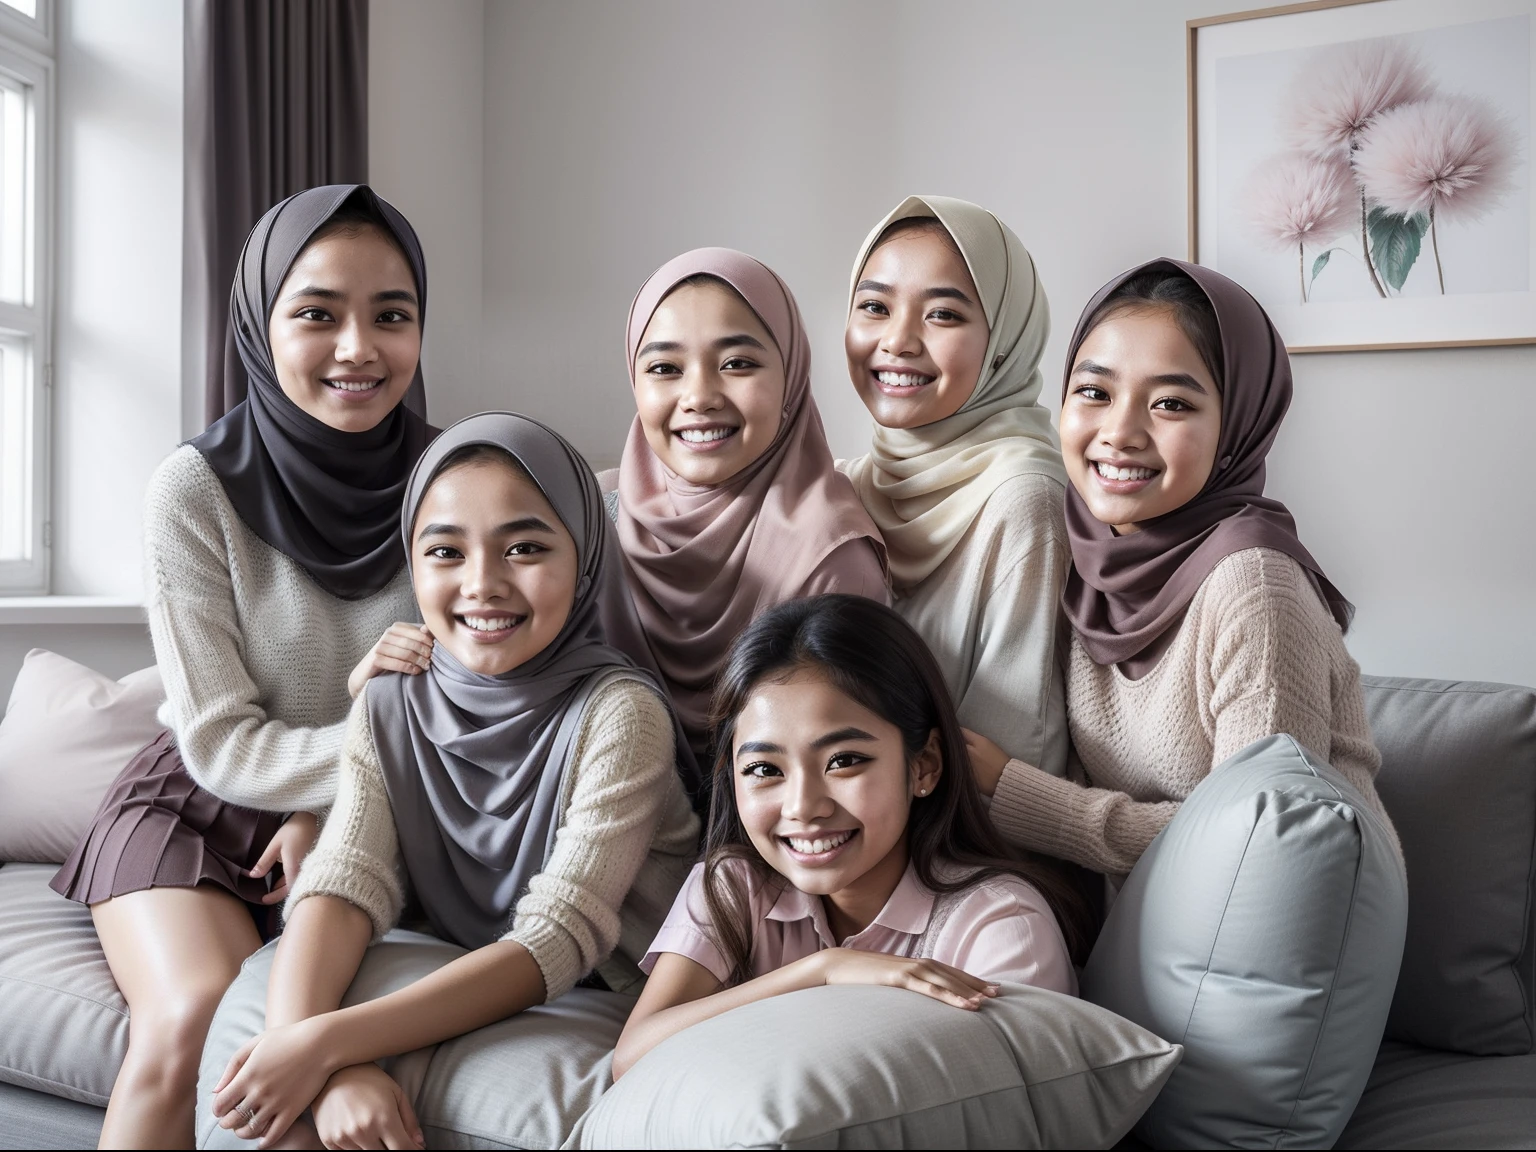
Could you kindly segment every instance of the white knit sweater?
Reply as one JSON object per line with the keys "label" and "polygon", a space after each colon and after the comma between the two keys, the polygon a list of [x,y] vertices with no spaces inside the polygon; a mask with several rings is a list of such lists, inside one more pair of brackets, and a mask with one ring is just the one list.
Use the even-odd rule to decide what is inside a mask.
{"label": "white knit sweater", "polygon": [[298,564],[257,537],[236,514],[215,474],[195,447],[183,445],[162,462],[149,481],[145,509],[145,598],[150,630],[167,697],[159,718],[173,731],[187,769],[199,783],[226,801],[267,811],[320,810],[332,803],[349,699],[347,676],[393,622],[419,620],[405,565],[383,590],[363,600],[345,601],[323,590]]}
{"label": "white knit sweater", "polygon": [[[521,943],[533,957],[544,978],[547,999],[554,1000],[595,968],[615,991],[631,989],[643,979],[637,965],[653,941],[697,855],[698,823],[675,772],[673,727],[668,709],[654,692],[636,680],[615,679],[595,690],[582,718],[571,765],[562,782],[555,847],[547,865],[517,903],[511,929],[501,938]],[[305,897],[330,894],[364,910],[379,936],[398,923],[406,896],[404,865],[366,703],[366,687],[349,716],[337,802],[287,901],[286,916]],[[430,906],[432,892],[416,891],[418,901]]]}
{"label": "white knit sweater", "polygon": [[1067,679],[1067,708],[1073,746],[1080,760],[1065,780],[1015,760],[1006,765],[989,810],[996,825],[1011,841],[1114,876],[1127,873],[1197,785],[1232,755],[1265,736],[1284,732],[1345,776],[1391,828],[1373,783],[1382,761],[1368,729],[1358,666],[1345,648],[1340,630],[1298,562],[1279,551],[1257,548],[1230,554],[1213,569],[1190,602],[1177,634],[1156,665],[1140,679],[1130,681],[1115,667],[1095,664],[1074,634]]}

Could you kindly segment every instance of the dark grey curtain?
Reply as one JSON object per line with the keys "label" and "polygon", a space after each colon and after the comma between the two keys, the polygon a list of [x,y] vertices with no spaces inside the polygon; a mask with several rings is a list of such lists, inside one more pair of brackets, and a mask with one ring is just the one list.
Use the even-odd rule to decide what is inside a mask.
{"label": "dark grey curtain", "polygon": [[248,385],[227,326],[230,286],[242,245],[258,218],[278,200],[315,184],[367,182],[367,70],[368,0],[185,0],[185,144],[183,318],[190,334],[184,346],[204,379],[205,424],[211,424],[244,399]]}

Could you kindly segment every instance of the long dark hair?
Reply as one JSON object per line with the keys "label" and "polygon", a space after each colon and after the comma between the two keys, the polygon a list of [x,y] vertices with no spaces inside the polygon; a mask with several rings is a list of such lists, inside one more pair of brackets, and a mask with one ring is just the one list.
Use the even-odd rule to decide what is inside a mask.
{"label": "long dark hair", "polygon": [[714,756],[711,802],[705,844],[705,897],[714,941],[730,967],[729,984],[749,979],[752,927],[741,869],[752,871],[763,885],[786,885],[753,847],[736,807],[732,750],[737,719],[758,685],[803,670],[815,670],[852,699],[900,729],[907,758],[916,757],[937,730],[942,769],[933,793],[913,802],[907,828],[908,853],[918,879],[934,893],[954,893],[987,876],[1006,874],[1023,878],[1039,890],[1054,910],[1075,960],[1085,952],[1091,933],[1090,908],[1062,870],[1043,858],[1008,850],[991,824],[972,773],[960,723],[938,665],[921,637],[898,613],[875,601],[843,593],[785,602],[761,614],[737,639],[717,683],[713,706]]}

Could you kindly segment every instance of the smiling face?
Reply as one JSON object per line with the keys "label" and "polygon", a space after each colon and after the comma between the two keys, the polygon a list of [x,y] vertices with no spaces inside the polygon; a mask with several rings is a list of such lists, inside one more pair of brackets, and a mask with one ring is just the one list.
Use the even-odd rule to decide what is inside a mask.
{"label": "smiling face", "polygon": [[941,769],[936,735],[915,759],[907,755],[899,729],[842,692],[815,669],[801,669],[776,682],[765,681],[755,686],[737,717],[733,743],[733,780],[738,813],[751,841],[766,863],[804,893],[826,897],[829,916],[840,937],[866,928],[895,889],[907,865],[906,829],[913,796],[931,794]]}
{"label": "smiling face", "polygon": [[650,448],[670,470],[690,484],[711,487],[726,482],[757,460],[774,441],[782,422],[786,388],[784,359],[762,321],[737,293],[720,282],[684,283],[658,305],[642,335],[635,362],[635,395],[639,417]]}
{"label": "smiling face", "polygon": [[915,428],[952,416],[972,394],[982,374],[990,333],[979,296],[967,266],[940,224],[930,227],[903,231],[875,247],[861,271],[845,333],[845,348],[851,380],[876,422],[887,428]]}
{"label": "smiling face", "polygon": [[477,458],[442,472],[432,483],[420,505],[413,530],[412,583],[428,630],[470,671],[491,676],[504,674],[536,657],[556,639],[572,611],[580,562],[573,538],[535,484],[509,463]]}
{"label": "smiling face", "polygon": [[276,297],[269,322],[268,337],[280,386],[287,397],[303,411],[333,428],[349,432],[364,432],[378,425],[400,403],[415,374],[421,350],[420,309],[413,274],[398,247],[375,227],[337,231],[312,242],[297,258]]}
{"label": "smiling face", "polygon": [[1208,367],[1168,307],[1152,306],[1114,311],[1091,331],[1077,351],[1061,414],[1060,429],[1064,462],[1072,484],[1094,517],[1122,534],[1136,531],[1138,523],[1169,513],[1193,499],[1204,487],[1215,463],[1221,427],[1221,395]]}

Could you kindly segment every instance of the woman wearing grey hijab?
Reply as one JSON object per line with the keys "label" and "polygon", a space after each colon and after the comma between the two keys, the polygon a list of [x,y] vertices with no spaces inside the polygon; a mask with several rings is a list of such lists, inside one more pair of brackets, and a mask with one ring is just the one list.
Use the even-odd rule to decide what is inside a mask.
{"label": "woman wearing grey hijab", "polygon": [[[692,863],[699,829],[675,764],[676,724],[657,678],[623,651],[639,635],[596,479],[569,443],[535,420],[489,412],[454,425],[426,451],[407,486],[401,524],[416,598],[436,644],[429,669],[417,676],[386,674],[369,681],[351,714],[336,805],[288,900],[288,926],[272,964],[265,1031],[235,1054],[214,1095],[213,1112],[240,1137],[276,1140],[313,1105],[320,1140],[335,1147],[327,1117],[368,1104],[382,1127],[368,1135],[393,1148],[421,1137],[405,1095],[373,1061],[449,1039],[565,994],[580,981],[621,992],[639,981],[638,961]],[[436,934],[473,950],[417,983],[364,1005],[338,1009],[370,942],[399,922],[407,886]]]}

